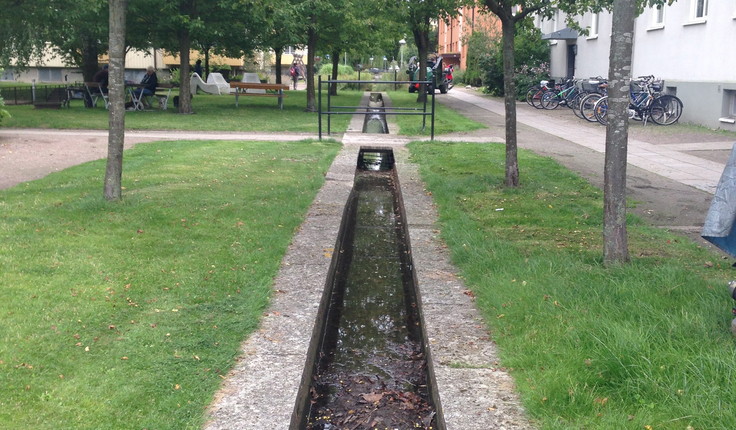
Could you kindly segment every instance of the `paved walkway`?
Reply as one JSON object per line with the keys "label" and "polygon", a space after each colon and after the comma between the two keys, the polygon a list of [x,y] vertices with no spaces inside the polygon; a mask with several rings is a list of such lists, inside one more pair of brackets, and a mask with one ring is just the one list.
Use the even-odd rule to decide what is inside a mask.
{"label": "paved walkway", "polygon": [[[721,162],[689,154],[690,151],[719,151],[730,150],[735,142],[725,136],[721,142],[698,142],[657,145],[630,138],[628,144],[628,163],[681,183],[713,194],[724,168],[727,157]],[[568,120],[552,119],[542,111],[533,111],[517,109],[517,122],[564,139],[572,143],[601,153],[605,153],[605,136],[606,132],[604,127],[584,127],[579,119],[570,114]],[[503,103],[497,100],[481,96],[474,92],[460,88],[455,88],[446,95],[452,98],[456,98],[503,118],[505,114]]]}

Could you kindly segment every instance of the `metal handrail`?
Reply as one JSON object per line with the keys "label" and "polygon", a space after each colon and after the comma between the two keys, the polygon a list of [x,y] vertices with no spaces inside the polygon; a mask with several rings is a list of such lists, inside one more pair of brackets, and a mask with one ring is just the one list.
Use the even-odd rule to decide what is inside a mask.
{"label": "metal handrail", "polygon": [[[331,101],[331,95],[329,91],[327,93],[327,110],[323,112],[322,105],[322,90],[323,84],[329,85],[334,84],[391,84],[395,85],[404,84],[409,84],[432,85],[433,81],[400,81],[396,80],[392,81],[356,80],[322,80],[321,74],[318,78],[318,101],[319,123],[319,139],[322,140],[322,116],[327,115],[327,134],[331,135],[331,115],[350,115],[361,114],[366,115],[374,113],[369,110],[367,106],[332,106]],[[431,119],[430,139],[434,141],[435,119],[435,95],[433,91],[431,94],[431,111],[427,113],[427,102],[426,97],[421,108],[389,107],[383,107],[383,114],[388,115],[412,115],[416,116],[420,115],[423,117],[422,130],[426,129],[426,117],[430,115]],[[365,112],[357,112],[361,109],[366,109]]]}

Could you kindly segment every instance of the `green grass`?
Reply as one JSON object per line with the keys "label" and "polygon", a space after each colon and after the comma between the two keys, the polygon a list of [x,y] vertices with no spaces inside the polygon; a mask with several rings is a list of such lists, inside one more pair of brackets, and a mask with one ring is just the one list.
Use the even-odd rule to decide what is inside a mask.
{"label": "green grass", "polygon": [[[239,107],[235,106],[235,96],[198,94],[192,100],[194,115],[181,115],[176,113],[171,102],[168,111],[155,110],[140,112],[126,112],[126,129],[135,130],[168,130],[213,131],[306,132],[316,133],[318,129],[318,114],[305,112],[306,102],[306,91],[288,91],[283,110],[279,110],[276,97],[239,97]],[[108,129],[108,112],[101,106],[91,109],[84,108],[82,100],[73,100],[71,108],[55,110],[50,109],[38,110],[29,105],[6,106],[12,117],[3,121],[3,126],[26,128],[30,127],[64,129]],[[336,98],[336,104],[358,105],[361,94],[357,92],[343,91]],[[349,116],[338,116],[332,120],[332,131],[344,132],[350,120]]]}
{"label": "green grass", "polygon": [[[126,112],[126,130],[168,130],[211,131],[305,132],[316,133],[318,129],[318,114],[305,112],[306,91],[288,91],[283,110],[279,110],[275,98],[265,97],[240,97],[238,109],[234,104],[234,97],[199,94],[193,99],[194,115],[178,115],[171,104],[168,111]],[[81,100],[72,100],[72,108],[55,110],[48,109],[38,110],[29,105],[5,106],[12,117],[3,120],[2,125],[6,127],[68,129],[108,129],[108,112],[101,107],[90,109],[84,108]],[[448,108],[436,103],[435,134],[474,130],[485,127],[481,124],[467,119]],[[430,135],[430,120],[428,116],[426,129],[421,131],[422,116],[397,117],[401,135]],[[341,106],[358,106],[362,95],[360,91],[340,90],[337,96],[332,97],[331,104]],[[396,106],[417,107],[416,95],[403,90],[389,92],[389,96]],[[351,115],[334,115],[331,119],[331,132],[340,133],[346,131]],[[323,132],[326,132],[327,117],[323,117]],[[323,108],[326,109],[326,94],[323,93]]]}
{"label": "green grass", "polygon": [[141,144],[126,152],[124,175],[124,200],[115,204],[102,199],[103,160],[83,164],[0,192],[0,285],[2,289],[0,347],[0,429],[201,428],[204,411],[239,352],[239,344],[257,327],[283,254],[324,179],[324,174],[340,146],[330,142],[182,142]]}
{"label": "green grass", "polygon": [[[435,135],[463,131],[469,131],[486,128],[483,124],[470,120],[451,109],[435,101]],[[399,134],[404,135],[430,135],[430,117],[426,117],[426,126],[425,130],[421,130],[422,120],[422,116],[394,116],[399,127]],[[417,93],[408,93],[404,87],[402,90],[392,91],[388,94],[394,107],[421,107],[422,105],[416,102],[417,97]],[[431,96],[428,100],[427,110],[431,110]],[[449,96],[437,93],[436,98],[445,97]]]}
{"label": "green grass", "polygon": [[602,264],[602,193],[551,160],[520,152],[521,188],[503,188],[504,146],[497,144],[414,143],[411,151],[439,208],[442,234],[465,281],[475,293],[477,302],[501,352],[503,365],[511,369],[528,412],[545,429],[693,429],[731,429],[736,427],[736,354],[730,328],[732,302],[725,286],[734,275],[730,262],[684,238],[648,227],[631,215],[628,229],[632,263],[606,269]]}

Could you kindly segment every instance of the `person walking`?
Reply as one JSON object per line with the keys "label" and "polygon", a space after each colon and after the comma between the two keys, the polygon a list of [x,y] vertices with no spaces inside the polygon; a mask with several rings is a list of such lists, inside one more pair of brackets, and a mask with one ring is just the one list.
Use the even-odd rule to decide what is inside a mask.
{"label": "person walking", "polygon": [[291,66],[289,71],[293,84],[293,89],[296,90],[297,88],[297,83],[300,75],[299,68],[296,62],[294,62]]}

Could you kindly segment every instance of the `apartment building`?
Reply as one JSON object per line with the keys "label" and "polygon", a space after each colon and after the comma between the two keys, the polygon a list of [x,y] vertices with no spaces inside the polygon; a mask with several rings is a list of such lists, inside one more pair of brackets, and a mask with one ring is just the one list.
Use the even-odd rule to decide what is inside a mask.
{"label": "apartment building", "polygon": [[[632,59],[632,77],[653,75],[664,80],[666,93],[675,95],[683,101],[684,110],[680,121],[703,125],[710,128],[736,131],[736,55],[732,52],[736,37],[736,0],[679,0],[670,6],[647,8],[636,18]],[[608,12],[590,13],[574,18],[588,31],[588,35],[581,35],[565,26],[565,15],[558,11],[552,19],[544,20],[537,18],[536,23],[550,43],[551,55],[551,75],[556,78],[575,77],[607,76],[608,72],[612,25],[612,15]]]}
{"label": "apartment building", "polygon": [[482,31],[487,32],[496,31],[500,32],[500,23],[495,16],[490,13],[483,7],[476,6],[472,7],[466,6],[459,10],[458,16],[453,18],[448,21],[439,20],[438,31],[438,54],[443,56],[447,64],[454,64],[463,70],[467,68],[467,39],[474,31]]}

